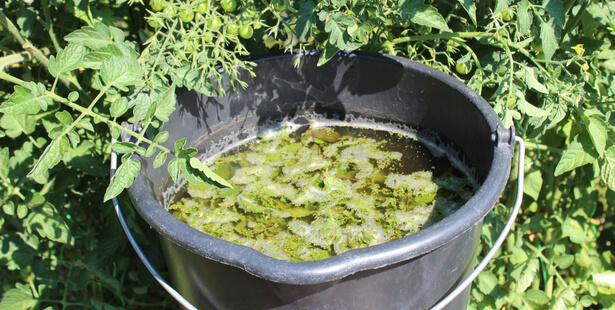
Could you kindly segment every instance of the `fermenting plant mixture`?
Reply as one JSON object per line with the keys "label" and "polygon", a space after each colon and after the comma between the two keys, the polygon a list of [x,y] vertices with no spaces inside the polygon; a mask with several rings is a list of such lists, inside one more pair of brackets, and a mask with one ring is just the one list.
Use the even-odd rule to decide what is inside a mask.
{"label": "fermenting plant mixture", "polygon": [[187,185],[179,193],[168,210],[175,216],[195,228],[218,238],[251,247],[269,256],[283,260],[306,261],[325,259],[352,249],[375,245],[406,236],[440,220],[457,210],[474,194],[474,187],[468,178],[450,163],[447,157],[440,152],[434,152],[425,144],[410,136],[382,130],[339,126],[296,129],[290,126],[269,132],[216,158],[211,165],[212,169],[233,184],[233,188],[217,188],[206,185]]}

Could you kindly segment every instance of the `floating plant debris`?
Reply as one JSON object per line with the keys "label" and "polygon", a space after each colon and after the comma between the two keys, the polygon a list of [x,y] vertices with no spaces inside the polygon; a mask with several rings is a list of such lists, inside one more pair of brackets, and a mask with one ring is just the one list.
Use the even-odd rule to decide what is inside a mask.
{"label": "floating plant debris", "polygon": [[435,157],[430,148],[415,138],[388,131],[346,126],[314,127],[298,129],[287,126],[279,130],[269,132],[215,159],[211,165],[214,171],[232,183],[235,187],[218,189],[204,185],[187,185],[174,199],[169,209],[173,215],[195,228],[218,238],[251,247],[269,256],[285,260],[302,261],[320,260],[354,249],[375,245],[406,236],[440,220],[454,212],[472,196],[474,191],[473,184],[438,151]]}

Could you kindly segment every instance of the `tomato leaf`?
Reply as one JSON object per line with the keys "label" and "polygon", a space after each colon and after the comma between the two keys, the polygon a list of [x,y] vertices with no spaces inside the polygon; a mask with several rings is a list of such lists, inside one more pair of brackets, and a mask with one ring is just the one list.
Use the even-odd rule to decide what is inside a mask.
{"label": "tomato leaf", "polygon": [[68,111],[61,111],[55,113],[56,118],[58,119],[63,126],[61,127],[69,126],[73,121],[73,119],[71,115]]}
{"label": "tomato leaf", "polygon": [[5,163],[0,165],[0,178],[4,179],[8,179],[9,170],[9,166],[6,164],[9,163],[10,154],[8,146],[3,148],[0,148],[0,163]]}
{"label": "tomato leaf", "polygon": [[541,93],[545,94],[549,93],[547,88],[541,83],[536,79],[535,73],[533,69],[527,67],[523,67],[522,72],[522,78],[529,88]]}
{"label": "tomato leaf", "polygon": [[529,116],[534,117],[546,117],[550,115],[550,113],[544,110],[533,105],[525,100],[526,99],[521,97],[517,99],[517,104],[518,110]]}
{"label": "tomato leaf", "polygon": [[44,85],[40,83],[30,82],[26,82],[21,85],[17,85],[14,87],[14,91],[10,96],[7,101],[0,105],[0,112],[13,115],[24,114],[24,113],[35,114],[41,110],[46,110],[48,106],[52,104],[53,100],[45,93],[46,89]]}
{"label": "tomato leaf", "polygon": [[126,188],[131,186],[139,171],[141,167],[140,162],[135,159],[130,158],[123,162],[117,170],[115,174],[111,179],[110,184],[107,189],[104,196],[104,200],[105,202],[117,196]]}
{"label": "tomato leaf", "polygon": [[137,146],[136,144],[129,142],[116,142],[112,144],[112,149],[116,152],[120,154],[124,154],[132,152],[136,150]]}
{"label": "tomato leaf", "polygon": [[193,157],[192,157],[189,162],[191,167],[196,169],[202,172],[208,179],[213,181],[225,187],[227,187],[232,188],[233,186],[226,180],[215,173],[208,167],[199,160]]}
{"label": "tomato leaf", "polygon": [[111,116],[113,117],[117,117],[121,116],[128,111],[129,107],[128,100],[126,97],[121,97],[111,103],[110,112]]}
{"label": "tomato leaf", "polygon": [[613,271],[604,271],[606,272],[596,273],[592,275],[592,279],[595,284],[601,287],[608,288],[612,290],[615,290],[615,272]]}
{"label": "tomato leaf", "polygon": [[403,0],[399,2],[402,12],[402,18],[405,19],[409,18],[414,23],[425,26],[439,29],[445,31],[451,31],[441,14],[432,6],[424,4],[424,1],[420,0]]}
{"label": "tomato leaf", "polygon": [[129,56],[122,56],[120,57],[112,57],[108,60],[104,60],[101,65],[100,73],[103,81],[106,85],[113,86],[123,91],[127,91],[127,86],[132,86],[141,82],[144,72],[141,66],[138,62],[137,59]]}
{"label": "tomato leaf", "polygon": [[64,39],[70,43],[79,44],[83,45],[92,49],[97,49],[108,45],[113,43],[113,37],[109,29],[109,27],[102,23],[96,23],[92,26],[84,27],[73,32],[67,35]]}
{"label": "tomato leaf", "polygon": [[56,56],[50,56],[48,66],[49,71],[52,76],[57,77],[65,73],[72,71],[76,69],[80,66],[83,59],[87,52],[86,48],[82,45],[76,44],[69,44],[66,48],[59,51]]}
{"label": "tomato leaf", "polygon": [[357,23],[355,18],[341,12],[334,12],[328,16],[325,22],[325,30],[329,35],[329,43],[335,46],[340,50],[351,51],[359,48],[362,44],[354,40],[350,34],[353,30],[357,28]]}
{"label": "tomato leaf", "polygon": [[178,140],[174,143],[174,149],[176,153],[178,153],[182,151],[184,146],[186,143],[186,139],[185,137]]}
{"label": "tomato leaf", "polygon": [[175,86],[171,86],[163,93],[162,97],[157,100],[155,104],[155,109],[152,115],[164,122],[167,122],[169,116],[175,109],[176,99],[175,90]]}
{"label": "tomato leaf", "polygon": [[173,82],[180,87],[185,87],[192,90],[205,94],[206,96],[213,97],[217,96],[216,92],[212,83],[211,80],[203,76],[202,72],[197,70],[192,70],[190,66],[185,66],[176,69],[172,74]]}
{"label": "tomato leaf", "polygon": [[166,161],[168,154],[168,152],[162,151],[156,156],[156,157],[153,163],[153,167],[156,168],[158,168],[162,166]]}
{"label": "tomato leaf", "polygon": [[554,171],[554,175],[557,176],[581,166],[586,164],[593,163],[599,156],[595,150],[591,149],[587,150],[584,145],[576,141],[572,142],[564,152]]}
{"label": "tomato leaf", "polygon": [[9,290],[5,292],[2,299],[0,303],[0,308],[7,310],[17,310],[30,309],[35,307],[38,303],[37,299],[33,295],[31,291],[27,286],[17,282],[17,287]]}
{"label": "tomato leaf", "polygon": [[554,19],[550,19],[549,22],[541,24],[541,28],[540,37],[542,44],[544,55],[546,60],[550,60],[552,58],[559,46],[558,39],[560,31],[554,24]]}
{"label": "tomato leaf", "polygon": [[524,189],[523,190],[525,194],[532,198],[536,201],[538,199],[543,182],[542,174],[540,170],[536,168],[531,168],[525,175]]}
{"label": "tomato leaf", "polygon": [[56,138],[48,145],[43,153],[39,158],[32,169],[27,176],[32,176],[44,173],[58,164],[63,157],[65,150],[69,147],[70,143],[68,138],[64,135],[63,135]]}
{"label": "tomato leaf", "polygon": [[167,167],[169,173],[175,184],[176,183],[177,183],[179,179],[180,172],[179,163],[180,159],[178,158],[173,158],[169,163]]}
{"label": "tomato leaf", "polygon": [[562,226],[562,237],[569,237],[570,241],[577,244],[584,244],[592,240],[586,233],[579,222],[571,218],[566,218]]}
{"label": "tomato leaf", "polygon": [[161,132],[160,132],[155,136],[154,141],[158,143],[164,143],[169,137],[169,132],[167,131],[163,131]]}
{"label": "tomato leaf", "polygon": [[601,179],[610,189],[615,191],[615,146],[610,146],[606,151],[604,155],[604,160],[603,164],[601,168]]}
{"label": "tomato leaf", "polygon": [[518,5],[517,13],[518,19],[517,18],[520,33],[527,33],[531,29],[533,18],[532,13],[530,10],[530,5],[529,1],[525,0],[522,0]]}
{"label": "tomato leaf", "polygon": [[313,1],[306,1],[301,3],[298,13],[298,18],[296,24],[295,30],[297,34],[297,38],[302,42],[307,42],[311,38],[312,34],[312,29],[316,23],[316,19],[314,15],[315,5]]}
{"label": "tomato leaf", "polygon": [[320,66],[326,63],[334,56],[339,52],[340,52],[340,49],[336,46],[327,42],[323,51],[318,61],[317,66]]}
{"label": "tomato leaf", "polygon": [[488,294],[494,289],[497,284],[497,277],[489,270],[483,270],[478,276],[477,281],[478,287],[481,292],[485,294]]}
{"label": "tomato leaf", "polygon": [[144,120],[148,117],[148,113],[151,107],[154,103],[154,99],[151,94],[143,93],[139,93],[130,101],[129,106],[134,106],[133,111],[133,115],[136,121],[140,121]]}
{"label": "tomato leaf", "polygon": [[524,293],[523,298],[531,303],[539,306],[548,304],[550,300],[549,296],[543,291],[534,289],[529,289]]}
{"label": "tomato leaf", "polygon": [[33,133],[36,128],[36,122],[34,122],[33,117],[26,114],[17,115],[5,114],[0,119],[0,126],[6,130],[6,135],[12,138],[16,138],[23,134],[29,135],[29,134]]}
{"label": "tomato leaf", "polygon": [[554,259],[555,264],[557,264],[559,268],[564,269],[566,269],[571,266],[574,261],[574,255],[567,254],[558,257]]}
{"label": "tomato leaf", "polygon": [[67,225],[51,203],[47,202],[39,206],[32,208],[32,211],[25,221],[29,226],[35,227],[40,236],[61,243],[67,243],[71,242],[72,238],[68,225]]}
{"label": "tomato leaf", "polygon": [[608,136],[608,126],[605,120],[601,116],[597,115],[591,115],[589,119],[587,126],[588,131],[596,151],[600,157],[603,157],[607,142]]}
{"label": "tomato leaf", "polygon": [[475,1],[473,0],[458,0],[458,1],[462,6],[467,13],[471,20],[474,25],[476,26],[477,22],[476,15],[476,10],[477,10]]}
{"label": "tomato leaf", "polygon": [[522,271],[516,284],[516,292],[520,293],[526,291],[529,286],[531,285],[535,278],[535,276],[539,268],[539,264],[538,259],[534,258],[527,261]]}
{"label": "tomato leaf", "polygon": [[546,10],[549,15],[553,20],[553,25],[564,28],[566,16],[566,11],[563,6],[563,2],[560,0],[546,0],[543,4]]}

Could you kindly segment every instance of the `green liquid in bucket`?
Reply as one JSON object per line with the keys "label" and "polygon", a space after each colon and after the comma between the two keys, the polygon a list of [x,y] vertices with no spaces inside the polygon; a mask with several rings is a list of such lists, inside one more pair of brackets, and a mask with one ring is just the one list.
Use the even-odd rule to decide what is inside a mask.
{"label": "green liquid in bucket", "polygon": [[225,153],[208,163],[215,172],[229,181],[235,188],[216,188],[205,185],[186,185],[179,191],[169,209],[172,214],[192,227],[221,239],[251,247],[269,256],[285,260],[308,261],[324,259],[350,250],[379,244],[406,236],[439,221],[454,212],[474,194],[474,187],[466,175],[456,168],[442,152],[433,149],[414,137],[390,131],[346,126],[308,127],[295,128],[287,126],[276,131],[271,131]]}

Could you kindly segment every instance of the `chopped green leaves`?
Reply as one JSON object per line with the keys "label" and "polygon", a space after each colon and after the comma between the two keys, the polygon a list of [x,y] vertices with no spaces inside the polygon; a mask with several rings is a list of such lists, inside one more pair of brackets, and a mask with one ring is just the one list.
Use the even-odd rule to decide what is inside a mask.
{"label": "chopped green leaves", "polygon": [[[266,134],[256,143],[250,143],[247,151],[230,151],[232,155],[215,159],[211,169],[196,158],[183,155],[192,149],[184,149],[185,139],[179,140],[174,147],[179,156],[169,162],[169,171],[175,180],[181,172],[190,183],[186,188],[188,196],[171,205],[170,210],[180,219],[192,226],[215,236],[252,247],[270,256],[290,260],[308,260],[321,259],[353,249],[377,244],[413,233],[453,212],[472,195],[473,190],[468,181],[449,170],[436,177],[429,170],[405,172],[403,154],[397,151],[386,151],[385,145],[393,144],[407,151],[408,158],[432,156],[429,150],[416,151],[426,147],[416,140],[399,134],[353,128],[361,134],[353,135],[351,127],[310,128],[294,139],[289,126],[280,130]],[[199,179],[193,169],[226,188],[217,189]]]}

